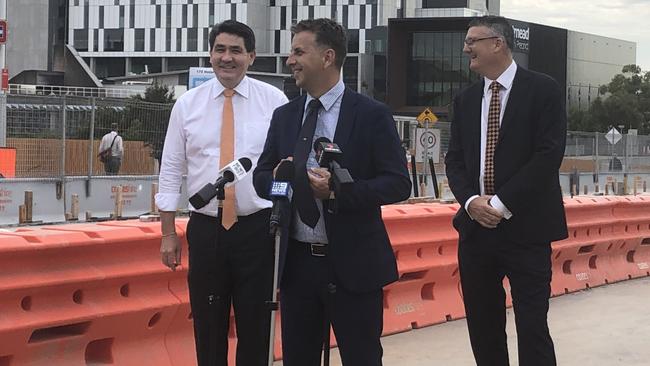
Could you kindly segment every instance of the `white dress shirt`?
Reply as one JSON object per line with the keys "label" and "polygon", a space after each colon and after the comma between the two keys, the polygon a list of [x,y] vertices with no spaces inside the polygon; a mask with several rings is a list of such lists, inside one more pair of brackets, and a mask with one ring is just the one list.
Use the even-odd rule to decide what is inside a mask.
{"label": "white dress shirt", "polygon": [[[200,190],[206,183],[214,183],[219,175],[221,126],[224,100],[224,86],[215,78],[183,94],[176,102],[172,110],[164,146],[159,181],[159,192],[156,196],[156,204],[161,211],[174,211],[178,208],[183,173],[187,175],[187,192],[190,197]],[[283,92],[271,85],[245,76],[235,89],[233,100],[234,125],[235,129],[234,160],[244,157],[249,158],[253,165],[247,175],[235,185],[236,214],[242,216],[249,215],[272,205],[270,201],[260,198],[256,193],[252,183],[252,174],[264,146],[272,115],[274,110],[288,101]],[[215,198],[206,206],[198,210],[189,205],[190,210],[216,217],[218,213],[218,202]]]}
{"label": "white dress shirt", "polygon": [[111,154],[113,157],[120,158],[123,156],[123,142],[122,137],[118,135],[117,131],[111,131],[103,136],[102,140],[101,140],[99,148],[99,152],[101,152],[111,148]]}
{"label": "white dress shirt", "polygon": [[[485,167],[486,145],[489,108],[492,96],[492,92],[490,86],[494,80],[484,77],[484,86],[482,102],[481,117],[481,147],[479,184],[481,195],[484,195],[484,183]],[[517,69],[516,63],[513,60],[511,64],[496,80],[501,86],[499,93],[501,107],[500,108],[499,125],[501,125],[509,96]],[[496,195],[494,195],[489,202],[491,206],[497,210],[503,215],[505,219],[510,219],[513,215]],[[475,194],[467,200],[465,206],[466,211],[469,213],[468,208],[471,201],[480,196]]]}

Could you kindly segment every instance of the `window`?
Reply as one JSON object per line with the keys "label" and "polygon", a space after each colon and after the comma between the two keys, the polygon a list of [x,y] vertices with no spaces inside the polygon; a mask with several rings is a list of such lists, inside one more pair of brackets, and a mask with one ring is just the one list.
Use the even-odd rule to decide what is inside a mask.
{"label": "window", "polygon": [[77,51],[82,52],[88,51],[88,30],[86,29],[76,29],[78,30],[74,30],[74,47]]}
{"label": "window", "polygon": [[187,31],[187,51],[193,52],[197,51],[198,43],[198,29],[196,28],[188,28]]}
{"label": "window", "polygon": [[468,60],[461,50],[465,34],[461,32],[419,32],[412,35],[411,44],[411,57],[408,70],[407,104],[421,106],[448,106],[451,102],[455,93],[460,89],[477,79],[479,76],[469,70]]}
{"label": "window", "polygon": [[144,37],[145,31],[144,29],[135,29],[134,32],[134,51],[136,51],[143,52],[145,47],[145,41]]}
{"label": "window", "polygon": [[124,29],[105,29],[104,32],[104,52],[124,52]]}

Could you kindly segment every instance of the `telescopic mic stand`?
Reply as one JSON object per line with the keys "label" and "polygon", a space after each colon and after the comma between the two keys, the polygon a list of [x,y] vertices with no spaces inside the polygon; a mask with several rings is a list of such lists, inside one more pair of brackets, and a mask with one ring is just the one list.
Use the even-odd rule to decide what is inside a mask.
{"label": "telescopic mic stand", "polygon": [[268,354],[268,366],[272,366],[274,362],[274,350],[276,322],[276,315],[279,305],[277,299],[279,263],[279,256],[282,231],[279,223],[275,223],[271,222],[271,234],[274,235],[274,265],[273,278],[272,297],[269,303],[270,315],[271,316],[270,323],[269,343]]}

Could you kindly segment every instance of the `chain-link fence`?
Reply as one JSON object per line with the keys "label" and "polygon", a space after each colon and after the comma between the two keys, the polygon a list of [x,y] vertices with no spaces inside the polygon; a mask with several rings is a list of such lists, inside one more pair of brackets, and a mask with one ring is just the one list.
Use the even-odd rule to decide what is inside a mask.
{"label": "chain-link fence", "polygon": [[576,169],[582,172],[609,173],[650,173],[650,136],[625,134],[619,135],[594,132],[572,132],[567,132],[567,141],[563,169]]}
{"label": "chain-link fence", "polygon": [[[172,104],[149,103],[135,98],[122,99],[70,96],[14,95],[9,94],[2,99],[6,101],[6,124],[0,123],[0,127],[7,126],[0,134],[0,143],[3,137],[5,147],[15,149],[15,177],[47,178],[52,177],[106,175],[104,165],[97,157],[101,138],[111,130],[111,125],[117,122],[118,130],[124,141],[124,153],[118,175],[146,175],[157,174],[165,135]],[[583,132],[568,132],[565,159],[562,165],[562,172],[573,171],[603,173],[613,172],[632,173],[650,173],[650,136],[640,136],[625,134],[608,138],[605,133]],[[400,137],[410,154],[415,154],[418,142],[417,133],[418,124],[414,117],[395,116]],[[450,136],[450,123],[441,121],[429,127],[440,131],[435,143],[439,146],[440,156],[433,169],[439,174],[444,174],[444,156],[447,150]],[[426,161],[417,165],[419,174],[429,172],[431,167]]]}
{"label": "chain-link fence", "polygon": [[[560,171],[567,173],[576,170],[582,172],[605,173],[650,173],[650,136],[625,134],[609,136],[605,133],[593,132],[577,132],[569,131],[567,135],[565,157]],[[418,142],[416,129],[421,128],[414,117],[395,116],[399,134],[405,148],[411,154],[415,154],[417,144],[423,144],[423,140]],[[440,152],[439,163],[434,165],[437,174],[444,174],[444,157],[448,148],[450,136],[450,122],[437,122],[429,128],[439,130],[440,136],[438,143]],[[423,172],[425,168],[424,164],[418,164],[418,172]]]}
{"label": "chain-link fence", "polygon": [[92,176],[105,174],[104,164],[97,157],[100,142],[103,136],[111,131],[111,124],[116,123],[124,142],[124,153],[118,175],[156,175],[172,104],[151,103],[136,99],[112,99],[92,97],[64,96],[8,95],[6,99],[6,116],[5,147],[15,149],[15,177],[35,177]]}

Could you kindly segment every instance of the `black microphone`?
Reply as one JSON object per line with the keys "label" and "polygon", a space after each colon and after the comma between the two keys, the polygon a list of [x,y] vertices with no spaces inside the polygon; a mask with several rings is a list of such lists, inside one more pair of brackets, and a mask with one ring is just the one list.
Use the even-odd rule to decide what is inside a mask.
{"label": "black microphone", "polygon": [[340,193],[341,188],[354,182],[354,181],[347,169],[341,167],[339,161],[342,157],[343,152],[337,145],[325,137],[319,137],[314,143],[314,149],[317,161],[320,166],[329,168],[331,175],[331,179],[330,183],[335,193]]}
{"label": "black microphone", "polygon": [[293,161],[284,160],[279,164],[270,188],[270,196],[273,203],[272,212],[270,218],[270,222],[271,232],[273,233],[278,226],[284,224],[283,219],[286,217],[285,212],[287,212],[288,203],[291,198],[292,192],[291,184],[293,180],[295,170]]}
{"label": "black microphone", "polygon": [[249,172],[252,166],[252,161],[248,158],[244,157],[230,163],[220,170],[220,177],[216,180],[214,184],[210,183],[206,184],[202,189],[192,196],[189,200],[190,204],[196,209],[200,209],[207,205],[227,183],[239,181]]}

